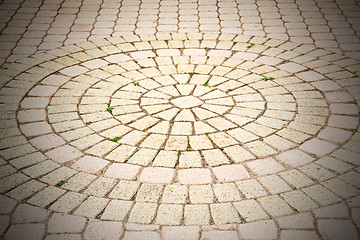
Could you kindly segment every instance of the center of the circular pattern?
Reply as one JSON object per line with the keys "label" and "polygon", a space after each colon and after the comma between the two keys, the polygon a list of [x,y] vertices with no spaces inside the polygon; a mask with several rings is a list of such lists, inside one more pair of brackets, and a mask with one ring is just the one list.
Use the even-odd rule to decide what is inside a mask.
{"label": "center of the circular pattern", "polygon": [[171,103],[180,108],[191,108],[199,106],[203,104],[203,101],[193,96],[185,96],[183,97],[176,98],[172,100],[171,99]]}

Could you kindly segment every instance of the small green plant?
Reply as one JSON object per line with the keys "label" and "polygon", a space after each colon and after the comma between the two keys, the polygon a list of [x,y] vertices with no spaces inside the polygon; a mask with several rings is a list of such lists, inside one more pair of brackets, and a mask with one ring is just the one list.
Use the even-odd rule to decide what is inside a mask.
{"label": "small green plant", "polygon": [[248,49],[252,47],[252,45],[248,45],[247,47]]}
{"label": "small green plant", "polygon": [[72,131],[76,130],[73,128],[68,129],[71,131]]}
{"label": "small green plant", "polygon": [[184,150],[189,151],[193,151],[193,149],[191,148],[187,148]]}
{"label": "small green plant", "polygon": [[269,80],[273,80],[275,78],[273,77],[265,77],[261,79],[265,81]]}
{"label": "small green plant", "polygon": [[110,140],[108,141],[116,142],[120,140],[121,138],[121,137],[107,138],[109,137],[105,138],[105,140]]}
{"label": "small green plant", "polygon": [[273,65],[268,65],[271,67],[276,67]]}
{"label": "small green plant", "polygon": [[181,151],[178,151],[177,154],[179,156],[182,154]]}
{"label": "small green plant", "polygon": [[249,217],[241,217],[241,219],[240,223],[246,223],[247,222],[247,218]]}
{"label": "small green plant", "polygon": [[60,180],[59,182],[54,185],[57,186],[58,186],[58,187],[63,185],[67,182],[64,180]]}
{"label": "small green plant", "polygon": [[209,87],[210,87],[208,83],[203,83],[202,86]]}
{"label": "small green plant", "polygon": [[96,87],[96,89],[102,89],[100,87]]}
{"label": "small green plant", "polygon": [[133,86],[137,86],[141,85],[137,82],[133,84],[135,85]]}
{"label": "small green plant", "polygon": [[210,48],[208,47],[204,47],[205,50],[208,50]]}
{"label": "small green plant", "polygon": [[111,113],[113,109],[113,107],[109,107],[105,110]]}
{"label": "small green plant", "polygon": [[93,124],[91,123],[93,122],[89,121],[85,123],[88,125]]}
{"label": "small green plant", "polygon": [[229,163],[232,164],[235,162],[233,160],[229,160]]}
{"label": "small green plant", "polygon": [[172,96],[170,97],[174,99],[179,98],[179,96]]}

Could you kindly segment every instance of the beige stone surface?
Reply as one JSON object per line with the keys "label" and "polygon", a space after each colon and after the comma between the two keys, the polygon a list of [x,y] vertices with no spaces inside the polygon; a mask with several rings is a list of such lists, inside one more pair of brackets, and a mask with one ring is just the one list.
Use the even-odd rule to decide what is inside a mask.
{"label": "beige stone surface", "polygon": [[97,238],[134,239],[293,239],[358,238],[359,151],[358,116],[359,56],[357,6],[356,2],[310,2],[232,1],[162,1],[122,2],[38,2],[1,2],[0,87],[1,117],[0,142],[0,164],[1,220],[0,239],[93,239]]}

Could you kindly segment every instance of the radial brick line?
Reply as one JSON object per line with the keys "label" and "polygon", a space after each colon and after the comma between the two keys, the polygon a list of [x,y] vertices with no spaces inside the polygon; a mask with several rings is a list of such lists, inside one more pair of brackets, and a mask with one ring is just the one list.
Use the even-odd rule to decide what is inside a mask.
{"label": "radial brick line", "polygon": [[22,59],[0,70],[0,74],[7,82],[0,90],[2,109],[0,192],[4,227],[3,234],[10,239],[30,235],[35,239],[60,239],[66,235],[75,239],[92,239],[106,235],[115,239],[171,239],[181,236],[187,239],[339,239],[357,239],[359,226],[360,153],[359,148],[359,86],[358,79],[359,63],[342,55],[308,45],[300,45],[287,41],[244,35],[209,33],[161,33],[148,35],[130,35],[100,39],[68,45]]}

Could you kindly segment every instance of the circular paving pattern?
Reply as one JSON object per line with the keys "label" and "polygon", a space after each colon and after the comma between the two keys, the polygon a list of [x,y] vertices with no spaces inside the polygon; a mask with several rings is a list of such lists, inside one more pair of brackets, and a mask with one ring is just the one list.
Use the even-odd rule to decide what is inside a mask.
{"label": "circular paving pattern", "polygon": [[[214,34],[160,34],[156,35],[136,35],[98,40],[63,47],[25,59],[2,70],[9,81],[0,91],[6,111],[16,111],[16,117],[3,115],[9,129],[5,134],[9,140],[0,154],[8,163],[5,167],[9,176],[1,180],[1,192],[15,199],[52,210],[88,217],[147,224],[176,225],[200,225],[237,223],[287,215],[333,204],[359,194],[359,179],[358,122],[358,83],[354,72],[359,71],[359,63],[343,56],[309,46],[278,40],[238,35]],[[17,135],[18,126],[23,137]]]}

